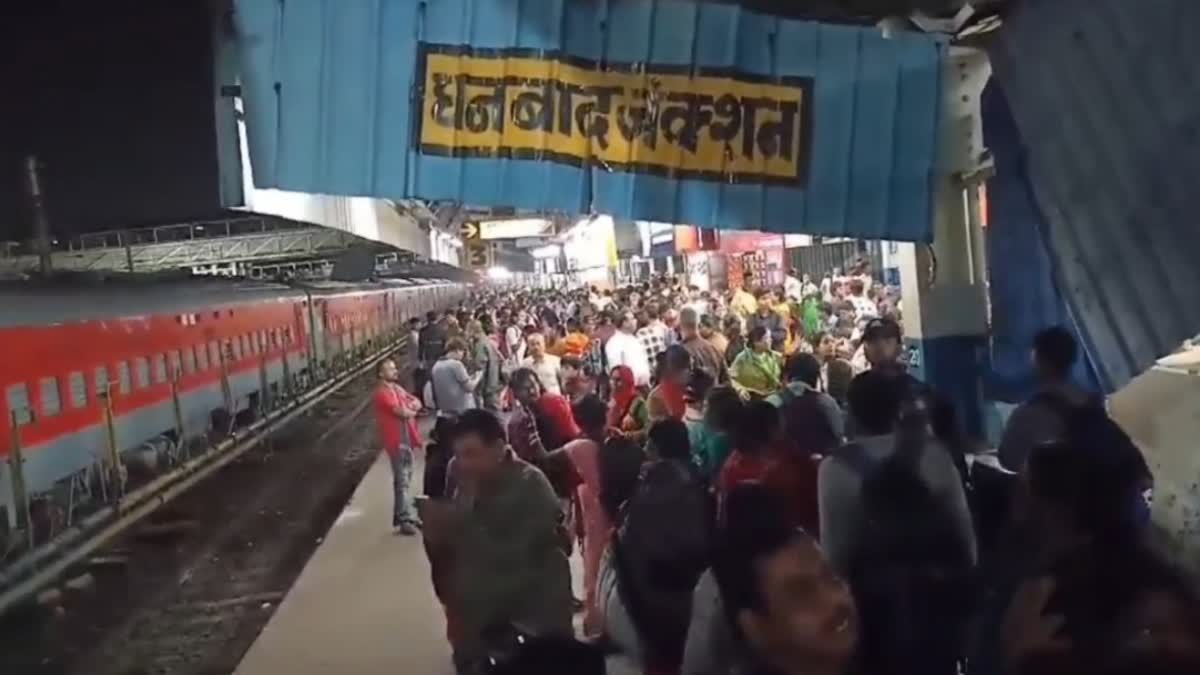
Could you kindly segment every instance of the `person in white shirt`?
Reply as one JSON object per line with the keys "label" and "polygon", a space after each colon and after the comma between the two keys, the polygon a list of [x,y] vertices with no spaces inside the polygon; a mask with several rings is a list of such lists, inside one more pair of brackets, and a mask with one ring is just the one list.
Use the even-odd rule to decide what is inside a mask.
{"label": "person in white shirt", "polygon": [[546,344],[544,335],[540,333],[532,333],[526,338],[527,354],[521,365],[532,370],[537,376],[545,392],[561,396],[561,362],[559,357],[546,352]]}
{"label": "person in white shirt", "polygon": [[651,380],[651,366],[644,346],[635,334],[637,324],[635,315],[631,312],[627,311],[621,314],[618,329],[608,341],[605,346],[605,353],[609,369],[624,365],[632,370],[637,385],[649,385]]}
{"label": "person in white shirt", "polygon": [[784,281],[784,286],[785,296],[790,300],[794,302],[800,302],[803,298],[803,283],[798,277],[797,269],[790,269],[787,274]]}
{"label": "person in white shirt", "polygon": [[594,305],[594,306],[598,312],[603,312],[610,308],[613,302],[611,295],[610,296],[606,290],[606,295],[599,296]]}
{"label": "person in white shirt", "polygon": [[510,359],[514,364],[518,364],[524,358],[524,347],[521,329],[514,321],[508,325],[505,329],[504,337],[505,341],[505,347]]}
{"label": "person in white shirt", "polygon": [[861,323],[879,317],[878,307],[874,301],[866,297],[864,293],[865,289],[862,280],[857,278],[853,278],[848,282],[849,294],[849,299],[854,307],[857,321]]}
{"label": "person in white shirt", "polygon": [[802,285],[802,299],[815,295],[819,295],[821,293],[821,289],[812,281],[811,275],[807,274],[803,274]]}

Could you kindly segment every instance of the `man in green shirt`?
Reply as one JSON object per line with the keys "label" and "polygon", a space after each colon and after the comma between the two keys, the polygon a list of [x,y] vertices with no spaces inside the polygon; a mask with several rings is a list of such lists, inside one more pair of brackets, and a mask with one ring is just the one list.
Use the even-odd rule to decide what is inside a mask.
{"label": "man in green shirt", "polygon": [[566,548],[569,540],[562,523],[561,505],[547,479],[538,469],[514,456],[506,444],[503,426],[493,413],[477,409],[464,412],[455,427],[451,444],[455,456],[452,468],[453,496],[449,503],[424,502],[422,507],[430,556],[448,579],[445,601],[454,630],[452,638],[455,664],[460,673],[475,673],[488,658],[489,636],[517,628],[541,636],[572,635],[572,591]]}

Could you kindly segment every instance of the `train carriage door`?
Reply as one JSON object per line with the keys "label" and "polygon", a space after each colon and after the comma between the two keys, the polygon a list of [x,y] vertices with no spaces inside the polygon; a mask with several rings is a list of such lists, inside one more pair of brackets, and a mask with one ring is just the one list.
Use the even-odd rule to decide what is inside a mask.
{"label": "train carriage door", "polygon": [[393,316],[395,305],[392,291],[387,291],[382,294],[382,310],[376,314],[377,320],[376,338],[384,336],[390,341],[392,331],[395,327],[394,316]]}
{"label": "train carriage door", "polygon": [[323,300],[313,300],[311,321],[312,325],[312,346],[316,364],[320,366],[325,364],[329,355],[327,340],[328,325],[329,319],[327,301]]}
{"label": "train carriage door", "polygon": [[[315,357],[308,318],[309,299],[293,304],[293,317],[290,335],[284,334],[283,341],[285,359],[290,359],[292,350],[300,345],[304,351],[304,356],[311,370]],[[295,335],[296,341],[288,339]],[[307,339],[300,340],[305,335]],[[294,363],[288,365],[294,368]]]}

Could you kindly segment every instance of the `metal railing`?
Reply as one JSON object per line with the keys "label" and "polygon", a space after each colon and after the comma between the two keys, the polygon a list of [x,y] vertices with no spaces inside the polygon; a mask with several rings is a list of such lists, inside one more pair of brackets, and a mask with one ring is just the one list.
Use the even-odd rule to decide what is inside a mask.
{"label": "metal railing", "polygon": [[253,216],[184,223],[131,229],[103,231],[85,234],[67,241],[66,250],[74,252],[108,248],[121,248],[154,244],[199,241],[301,229],[305,226]]}
{"label": "metal railing", "polygon": [[[257,217],[247,217],[84,234],[59,245],[52,253],[53,268],[58,271],[106,271],[145,272],[234,263],[262,263],[322,257],[334,257],[362,243],[352,234],[337,229],[303,225]],[[22,273],[38,269],[38,257],[10,246],[8,255],[0,257],[0,273]]]}

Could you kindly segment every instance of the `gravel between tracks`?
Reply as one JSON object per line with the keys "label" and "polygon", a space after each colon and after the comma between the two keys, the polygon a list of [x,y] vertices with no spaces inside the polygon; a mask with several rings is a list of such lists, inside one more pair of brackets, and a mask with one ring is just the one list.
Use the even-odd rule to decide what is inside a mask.
{"label": "gravel between tracks", "polygon": [[212,675],[232,673],[342,509],[376,456],[375,430],[368,403],[373,378],[366,376],[330,396],[307,414],[189,491],[108,547],[78,579],[79,591],[64,585],[62,604],[5,617],[0,625],[0,657],[5,675]]}

